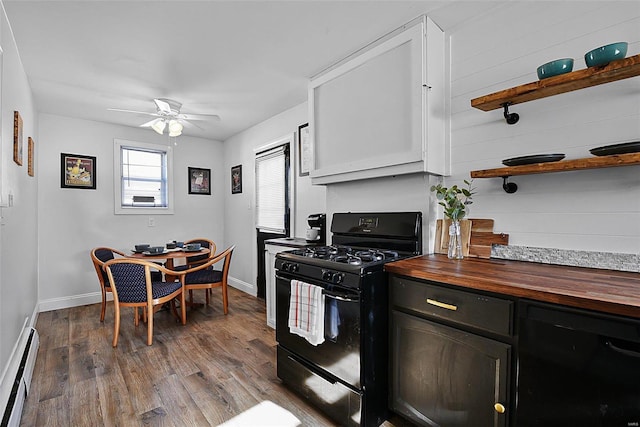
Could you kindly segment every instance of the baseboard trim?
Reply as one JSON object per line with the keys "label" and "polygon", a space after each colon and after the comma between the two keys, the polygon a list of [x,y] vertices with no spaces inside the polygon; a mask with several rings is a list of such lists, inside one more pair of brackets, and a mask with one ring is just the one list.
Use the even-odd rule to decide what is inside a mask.
{"label": "baseboard trim", "polygon": [[[56,298],[40,301],[31,319],[37,319],[37,313],[86,305],[101,303],[101,292],[95,292],[71,296]],[[233,287],[250,295],[255,296],[257,295],[257,291],[253,285],[235,278],[229,276],[228,280],[228,284]],[[112,301],[113,298],[111,293],[107,293],[107,301]],[[32,321],[31,326],[35,327],[35,321]]]}
{"label": "baseboard trim", "polygon": [[228,280],[228,284],[233,287],[246,293],[253,296],[257,296],[257,289],[251,284],[229,276]]}
{"label": "baseboard trim", "polygon": [[[39,312],[43,312],[86,305],[101,303],[101,291],[90,293],[44,300],[39,302]],[[110,301],[112,297],[109,293],[107,296]]]}

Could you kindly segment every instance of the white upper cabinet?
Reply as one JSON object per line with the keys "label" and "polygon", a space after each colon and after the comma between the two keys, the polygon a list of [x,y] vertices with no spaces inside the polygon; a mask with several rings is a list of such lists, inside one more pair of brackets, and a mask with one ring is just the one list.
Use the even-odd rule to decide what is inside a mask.
{"label": "white upper cabinet", "polygon": [[323,184],[394,175],[425,172],[442,175],[449,174],[448,145],[445,140],[445,72],[444,37],[442,30],[427,17],[423,16],[397,30],[310,80],[309,86],[310,130],[312,155],[310,176],[313,184]]}

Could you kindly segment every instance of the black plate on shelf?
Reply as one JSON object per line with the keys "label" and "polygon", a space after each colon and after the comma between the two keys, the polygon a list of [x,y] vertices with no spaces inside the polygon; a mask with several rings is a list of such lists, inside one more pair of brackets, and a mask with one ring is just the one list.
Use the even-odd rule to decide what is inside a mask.
{"label": "black plate on shelf", "polygon": [[540,154],[538,155],[532,155],[513,158],[503,160],[502,163],[507,166],[515,166],[533,164],[538,163],[553,162],[561,160],[565,157],[565,154]]}
{"label": "black plate on shelf", "polygon": [[633,141],[635,142],[630,142],[614,144],[595,148],[590,150],[590,153],[596,156],[604,156],[609,155],[620,154],[633,153],[640,152],[640,141]]}

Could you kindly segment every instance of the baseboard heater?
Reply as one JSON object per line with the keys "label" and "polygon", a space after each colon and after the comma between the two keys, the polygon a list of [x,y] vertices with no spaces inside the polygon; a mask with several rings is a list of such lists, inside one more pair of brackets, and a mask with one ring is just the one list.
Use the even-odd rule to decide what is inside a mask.
{"label": "baseboard heater", "polygon": [[0,427],[19,427],[24,402],[28,394],[39,346],[39,335],[35,328],[29,327],[25,332],[21,341],[24,341],[26,336],[26,342],[20,346],[23,350],[19,365],[15,376],[7,404],[5,408]]}

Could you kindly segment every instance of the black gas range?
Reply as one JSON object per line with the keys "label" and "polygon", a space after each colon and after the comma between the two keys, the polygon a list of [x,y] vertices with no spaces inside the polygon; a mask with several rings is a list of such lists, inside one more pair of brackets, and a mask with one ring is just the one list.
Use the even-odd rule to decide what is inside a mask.
{"label": "black gas range", "polygon": [[[276,254],[276,337],[278,344],[277,371],[284,383],[313,403],[341,425],[379,426],[387,418],[388,366],[388,282],[384,267],[385,263],[420,254],[422,250],[422,234],[421,213],[417,212],[387,213],[334,213],[331,224],[332,245],[313,247],[284,252]],[[298,281],[322,288],[324,303],[324,341],[316,346],[289,330],[289,321],[292,285]]]}

